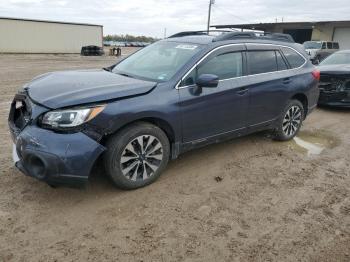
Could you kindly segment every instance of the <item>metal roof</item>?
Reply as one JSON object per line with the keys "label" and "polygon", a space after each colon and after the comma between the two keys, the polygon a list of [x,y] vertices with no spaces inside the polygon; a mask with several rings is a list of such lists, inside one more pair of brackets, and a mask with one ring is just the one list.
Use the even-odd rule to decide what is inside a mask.
{"label": "metal roof", "polygon": [[24,21],[35,22],[52,23],[64,24],[77,25],[92,26],[96,26],[103,27],[103,25],[94,24],[84,23],[67,22],[63,21],[57,21],[47,20],[29,19],[23,18],[5,17],[1,17],[0,15],[0,21],[1,19],[6,20],[11,20]]}
{"label": "metal roof", "polygon": [[350,26],[350,20],[346,20],[342,21],[316,21],[296,22],[287,22],[267,23],[258,23],[242,24],[238,24],[214,25],[210,26],[219,29],[228,28],[247,29],[251,29],[260,30],[277,26],[300,26],[304,27],[307,26],[311,27],[316,25],[335,24],[349,24]]}

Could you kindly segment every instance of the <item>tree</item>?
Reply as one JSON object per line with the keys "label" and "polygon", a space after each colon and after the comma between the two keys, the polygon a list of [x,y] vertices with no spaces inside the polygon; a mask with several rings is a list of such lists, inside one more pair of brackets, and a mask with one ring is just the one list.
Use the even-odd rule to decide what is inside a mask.
{"label": "tree", "polygon": [[149,43],[157,41],[158,39],[152,37],[142,36],[135,36],[127,34],[123,35],[119,35],[113,34],[115,35],[107,35],[103,37],[104,41],[108,41],[127,42],[147,42]]}

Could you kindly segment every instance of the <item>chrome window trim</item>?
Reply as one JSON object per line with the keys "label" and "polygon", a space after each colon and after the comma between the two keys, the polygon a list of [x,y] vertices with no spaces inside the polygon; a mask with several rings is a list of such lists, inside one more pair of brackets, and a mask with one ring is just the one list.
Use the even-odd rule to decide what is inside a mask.
{"label": "chrome window trim", "polygon": [[[297,53],[304,59],[304,63],[300,66],[296,68],[292,68],[283,70],[276,71],[263,73],[253,74],[242,76],[238,76],[236,77],[219,80],[219,82],[235,79],[243,78],[253,76],[259,75],[270,74],[281,72],[288,71],[296,70],[302,68],[307,62],[308,61],[300,52],[293,48],[289,46],[275,44],[255,43],[239,43],[235,44],[229,44],[220,46],[215,48],[209,52],[203,57],[193,66],[189,69],[185,75],[179,80],[175,87],[176,90],[192,87],[196,85],[194,84],[180,87],[181,82],[191,73],[193,69],[197,67],[202,61],[215,51],[222,48],[227,47],[241,45],[246,45],[247,47],[250,45],[261,45],[270,46],[283,47],[291,49]],[[235,52],[245,52],[243,51],[232,51]]]}

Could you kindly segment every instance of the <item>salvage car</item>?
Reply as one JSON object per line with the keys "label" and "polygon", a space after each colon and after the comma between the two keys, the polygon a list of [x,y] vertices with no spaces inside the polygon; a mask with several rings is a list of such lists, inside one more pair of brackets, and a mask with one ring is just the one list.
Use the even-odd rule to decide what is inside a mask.
{"label": "salvage car", "polygon": [[339,44],[338,42],[324,41],[305,41],[303,45],[311,60],[314,64],[318,64],[324,59],[328,56],[339,50]]}
{"label": "salvage car", "polygon": [[275,139],[283,141],[290,140],[298,133],[304,119],[317,106],[319,72],[309,60],[302,46],[293,42],[289,35],[273,34],[259,37],[252,33],[226,33],[219,36],[178,34],[150,45],[108,68],[92,70],[65,71],[48,73],[37,77],[20,89],[12,102],[9,117],[9,125],[13,143],[13,157],[16,167],[24,173],[52,185],[66,184],[70,185],[87,183],[92,168],[99,158],[103,162],[105,171],[117,186],[124,189],[133,189],[145,186],[155,181],[162,173],[170,160],[189,150],[213,143],[263,130],[270,130]]}
{"label": "salvage car", "polygon": [[319,87],[320,91],[320,95],[318,103],[319,105],[323,105],[337,107],[350,107],[350,50],[342,50],[344,51],[339,51],[330,56],[320,63],[319,67],[318,67],[321,73]]}

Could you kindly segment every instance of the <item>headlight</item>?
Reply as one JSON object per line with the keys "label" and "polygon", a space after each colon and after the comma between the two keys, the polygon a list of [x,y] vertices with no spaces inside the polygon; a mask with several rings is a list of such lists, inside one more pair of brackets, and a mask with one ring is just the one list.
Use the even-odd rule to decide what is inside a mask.
{"label": "headlight", "polygon": [[105,109],[105,105],[100,106],[81,108],[75,108],[62,110],[58,110],[47,112],[43,117],[41,122],[43,126],[44,125],[56,128],[66,128],[75,127],[89,121],[95,117]]}

